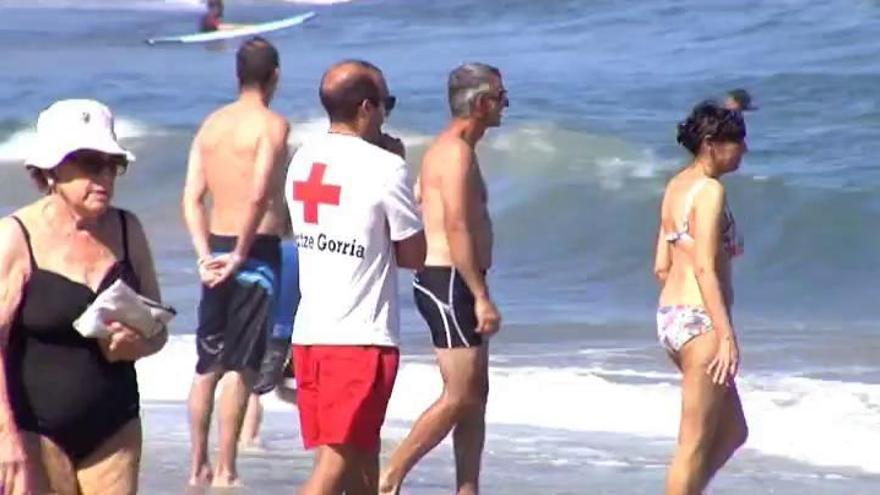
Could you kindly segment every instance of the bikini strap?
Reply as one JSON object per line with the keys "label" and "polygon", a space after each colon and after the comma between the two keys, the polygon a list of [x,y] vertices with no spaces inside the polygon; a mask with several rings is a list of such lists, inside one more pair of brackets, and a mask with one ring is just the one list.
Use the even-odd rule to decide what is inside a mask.
{"label": "bikini strap", "polygon": [[688,192],[684,202],[682,230],[687,230],[689,225],[689,218],[696,196],[708,181],[708,177],[703,177],[694,184]]}
{"label": "bikini strap", "polygon": [[124,210],[120,209],[116,211],[118,211],[120,219],[122,235],[123,249],[123,261],[129,261],[129,252],[128,233],[128,229],[126,217]]}
{"label": "bikini strap", "polygon": [[11,217],[19,226],[22,232],[25,239],[29,255],[32,270],[37,268],[37,266],[34,255],[31,242],[31,238],[28,230],[25,226],[23,222],[15,215],[11,215]]}

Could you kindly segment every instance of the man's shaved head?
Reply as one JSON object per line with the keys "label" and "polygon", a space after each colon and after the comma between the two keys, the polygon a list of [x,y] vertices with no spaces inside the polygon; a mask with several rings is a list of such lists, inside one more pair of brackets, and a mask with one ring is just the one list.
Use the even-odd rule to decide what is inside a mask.
{"label": "man's shaved head", "polygon": [[361,60],[345,60],[330,67],[325,73],[322,79],[319,93],[322,104],[327,112],[331,122],[350,122],[357,117],[359,107],[364,100],[368,100],[377,106],[384,96],[384,79],[379,68],[368,62]]}

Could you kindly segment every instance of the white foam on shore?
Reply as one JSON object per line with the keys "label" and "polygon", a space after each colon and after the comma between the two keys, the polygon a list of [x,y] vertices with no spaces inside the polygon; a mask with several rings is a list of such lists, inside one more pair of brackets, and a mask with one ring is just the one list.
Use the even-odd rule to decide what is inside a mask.
{"label": "white foam on shore", "polygon": [[[302,120],[291,120],[291,130],[288,142],[292,149],[296,149],[305,142],[316,137],[327,133],[329,126],[329,120],[325,117],[315,117]],[[427,145],[432,138],[430,136],[414,132],[403,130],[387,124],[384,128],[385,132],[402,140],[407,148]]]}
{"label": "white foam on shore", "polygon": [[353,1],[354,0],[281,0],[287,3],[299,4],[306,5],[330,5],[346,3]]}
{"label": "white foam on shore", "polygon": [[122,2],[118,0],[4,0],[4,5],[11,7],[20,7],[54,9],[99,10],[108,8],[141,11],[171,11],[197,12],[205,10],[205,0],[137,0]]}
{"label": "white foam on shore", "polygon": [[[773,376],[745,376],[740,381],[740,390],[750,427],[750,436],[747,447],[768,455],[779,456],[816,465],[858,467],[868,472],[880,473],[880,459],[876,454],[880,439],[880,385]],[[673,438],[677,433],[681,389],[667,381],[646,384],[618,383],[602,377],[614,375],[614,371],[569,367],[496,367],[492,370],[490,399],[487,414],[489,423],[596,432],[619,433],[652,437]],[[173,337],[161,354],[138,362],[141,395],[145,401],[186,401],[195,362],[195,344],[193,335]],[[388,419],[412,421],[437,398],[442,386],[436,366],[404,357],[388,412]],[[290,411],[290,407],[270,394],[265,399],[266,409]],[[649,379],[652,373],[645,373],[643,377]]]}
{"label": "white foam on shore", "polygon": [[[27,127],[19,130],[13,133],[6,139],[0,143],[0,162],[20,162],[25,159],[34,142],[35,136],[35,131],[33,127]],[[146,135],[155,133],[157,131],[146,124],[133,119],[121,118],[115,118],[115,131],[118,138],[123,142],[128,139],[141,137]]]}

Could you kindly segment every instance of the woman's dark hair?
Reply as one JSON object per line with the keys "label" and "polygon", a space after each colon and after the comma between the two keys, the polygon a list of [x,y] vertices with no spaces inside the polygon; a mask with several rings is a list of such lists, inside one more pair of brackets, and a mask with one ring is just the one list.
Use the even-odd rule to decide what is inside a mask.
{"label": "woman's dark hair", "polygon": [[718,142],[743,142],[746,136],[746,127],[741,113],[721,106],[716,102],[711,100],[706,100],[695,106],[686,120],[678,124],[677,141],[694,155],[698,155],[702,141],[706,139]]}
{"label": "woman's dark hair", "polygon": [[27,171],[32,181],[33,181],[40,193],[44,194],[48,194],[51,188],[50,183],[51,172],[50,171],[31,166],[27,166]]}

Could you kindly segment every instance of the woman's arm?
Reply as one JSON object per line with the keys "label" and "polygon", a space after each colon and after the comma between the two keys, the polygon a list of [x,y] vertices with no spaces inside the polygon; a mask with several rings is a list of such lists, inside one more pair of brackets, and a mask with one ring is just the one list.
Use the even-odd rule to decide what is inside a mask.
{"label": "woman's arm", "polygon": [[710,317],[719,342],[718,354],[708,369],[717,383],[722,384],[735,375],[738,364],[738,351],[735,334],[731,322],[728,305],[723,292],[717,270],[718,256],[720,251],[722,222],[725,197],[723,185],[718,180],[710,180],[696,197],[694,212],[694,236],[695,240],[694,259],[694,270],[705,308]]}
{"label": "woman's arm", "polygon": [[655,252],[654,274],[657,281],[661,288],[665,285],[672,262],[669,244],[665,238],[663,226],[663,211],[665,210],[666,198],[666,194],[664,194],[661,204],[659,213],[660,223],[658,229],[658,235]]}
{"label": "woman's arm", "polygon": [[669,244],[666,240],[662,226],[662,224],[658,230],[658,235],[655,254],[654,274],[657,281],[661,288],[665,285],[671,265],[671,253],[669,248]]}
{"label": "woman's arm", "polygon": [[29,274],[30,267],[28,250],[22,231],[12,218],[7,217],[0,220],[0,463],[21,461],[25,459],[17,426],[14,420],[5,372],[5,362],[7,358],[9,335],[20,302],[25,281]]}
{"label": "woman's arm", "polygon": [[[160,303],[161,295],[151,250],[142,225],[138,218],[130,212],[125,212],[124,214],[129,234],[129,244],[128,248],[132,265],[140,281],[141,294]],[[156,353],[167,343],[168,333],[166,328],[147,340],[146,353],[142,357]]]}

